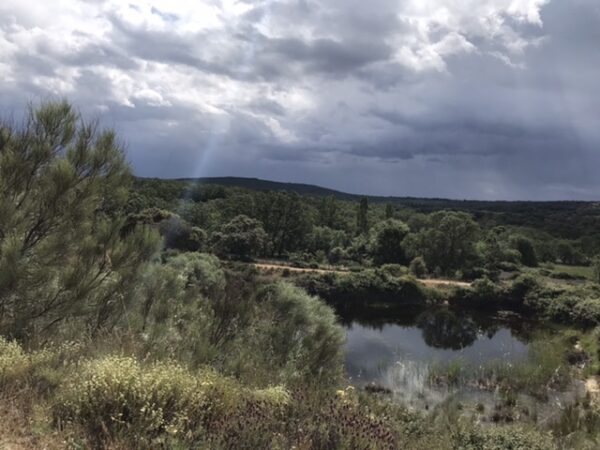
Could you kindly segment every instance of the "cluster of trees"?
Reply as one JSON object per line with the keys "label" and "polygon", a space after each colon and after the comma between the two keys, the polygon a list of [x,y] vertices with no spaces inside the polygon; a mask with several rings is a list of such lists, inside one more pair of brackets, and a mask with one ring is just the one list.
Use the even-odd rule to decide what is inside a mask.
{"label": "cluster of trees", "polygon": [[328,263],[365,267],[406,265],[415,276],[434,275],[476,277],[483,272],[489,275],[518,265],[535,266],[543,260],[573,264],[587,263],[591,258],[582,251],[585,237],[575,242],[556,238],[543,231],[479,221],[468,212],[444,210],[427,214],[389,204],[370,204],[366,198],[358,202],[338,200],[332,197],[303,197],[292,192],[254,191],[239,188],[196,184],[187,181],[133,180],[114,134],[82,120],[67,103],[50,103],[30,112],[23,126],[0,125],[0,326],[14,335],[24,335],[58,325],[70,317],[82,317],[91,330],[111,326],[121,318],[123,308],[135,301],[136,281],[160,246],[181,251],[211,252],[219,256],[246,259],[262,256],[285,257],[302,262]]}
{"label": "cluster of trees", "polygon": [[[393,264],[410,265],[417,276],[429,274],[472,277],[484,271],[495,273],[502,269],[522,265],[533,267],[544,261],[586,265],[591,260],[578,249],[578,242],[557,239],[542,231],[478,221],[472,214],[462,211],[443,210],[425,214],[390,204],[370,204],[365,197],[358,202],[338,200],[333,197],[303,197],[295,193],[270,191],[252,191],[240,188],[197,184],[181,181],[137,180],[133,198],[128,205],[130,221],[148,223],[147,216],[160,219],[159,229],[170,249],[211,251],[219,255],[245,259],[260,257],[287,258],[298,263],[324,263],[367,267]],[[162,206],[163,217],[156,213],[156,205]]]}

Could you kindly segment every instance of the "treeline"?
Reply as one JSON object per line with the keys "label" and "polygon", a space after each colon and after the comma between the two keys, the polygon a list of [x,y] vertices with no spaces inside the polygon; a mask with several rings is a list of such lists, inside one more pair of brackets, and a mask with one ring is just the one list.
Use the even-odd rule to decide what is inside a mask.
{"label": "treeline", "polygon": [[[208,250],[220,255],[244,259],[259,257],[285,258],[299,265],[335,264],[350,267],[370,267],[392,264],[411,266],[417,276],[430,275],[472,279],[486,275],[494,279],[503,270],[510,270],[520,265],[535,267],[542,262],[587,266],[598,252],[600,239],[596,234],[587,234],[571,241],[558,237],[564,230],[558,230],[553,234],[543,229],[503,225],[502,214],[491,216],[481,213],[471,214],[463,211],[443,210],[426,214],[392,204],[370,204],[365,197],[359,202],[339,200],[332,196],[320,197],[301,196],[295,193],[272,191],[256,191],[234,187],[200,184],[188,181],[137,179],[134,184],[134,192],[127,206],[130,223],[154,224],[165,238],[169,248],[188,250]],[[547,218],[555,218],[557,211],[549,210]]]}

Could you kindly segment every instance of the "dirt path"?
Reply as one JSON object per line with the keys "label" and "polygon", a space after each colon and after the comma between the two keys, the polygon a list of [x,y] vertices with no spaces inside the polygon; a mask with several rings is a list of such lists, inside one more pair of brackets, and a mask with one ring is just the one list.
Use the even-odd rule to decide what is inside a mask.
{"label": "dirt path", "polygon": [[471,283],[467,282],[459,281],[455,280],[437,279],[418,279],[417,281],[427,286],[436,287],[453,286],[458,287],[462,287],[466,288],[471,286]]}
{"label": "dirt path", "polygon": [[[352,273],[349,270],[310,268],[300,268],[281,264],[267,263],[254,263],[254,266],[262,270],[287,270],[291,272],[329,273],[344,274]],[[453,280],[439,279],[418,279],[419,282],[430,287],[445,287],[449,286],[462,287],[469,287],[471,283]]]}

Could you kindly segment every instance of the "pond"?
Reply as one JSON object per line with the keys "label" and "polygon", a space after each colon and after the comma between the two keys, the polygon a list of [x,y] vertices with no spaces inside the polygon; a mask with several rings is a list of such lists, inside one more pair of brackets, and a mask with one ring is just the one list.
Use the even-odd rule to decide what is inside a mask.
{"label": "pond", "polygon": [[493,402],[493,390],[480,389],[467,384],[431,383],[436,371],[447,374],[454,366],[473,375],[493,364],[514,364],[527,359],[533,334],[539,339],[539,325],[527,322],[513,316],[500,314],[492,317],[478,316],[442,308],[430,310],[407,312],[382,319],[372,317],[368,320],[356,317],[346,318],[346,371],[351,383],[357,386],[370,388],[389,393],[408,406],[417,409],[427,409],[444,401],[450,397],[473,400],[479,402]]}

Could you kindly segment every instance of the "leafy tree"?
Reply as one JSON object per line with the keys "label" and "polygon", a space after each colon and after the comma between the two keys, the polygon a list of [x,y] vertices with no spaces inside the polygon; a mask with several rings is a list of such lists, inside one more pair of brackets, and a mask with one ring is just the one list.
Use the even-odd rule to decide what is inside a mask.
{"label": "leafy tree", "polygon": [[286,253],[304,249],[306,245],[306,239],[312,228],[315,212],[311,210],[299,195],[282,192],[265,192],[257,195],[256,203],[257,207],[256,217],[262,224],[269,237],[272,251],[277,255],[282,255]]}
{"label": "leafy tree", "polygon": [[347,256],[346,253],[343,248],[339,247],[332,248],[328,255],[328,261],[332,264],[336,264],[341,262]]}
{"label": "leafy tree", "polygon": [[204,229],[210,229],[220,218],[215,212],[213,207],[209,204],[200,202],[186,201],[178,208],[179,216],[190,225]]}
{"label": "leafy tree", "polygon": [[402,222],[394,219],[389,219],[376,225],[373,231],[373,237],[371,247],[371,254],[373,255],[374,261],[378,265],[391,263],[404,264],[408,263],[402,242],[409,232],[408,226]]}
{"label": "leafy tree", "polygon": [[347,240],[345,232],[341,230],[335,230],[325,226],[315,226],[308,237],[310,250],[314,252],[321,251],[328,253],[333,247],[343,247]]}
{"label": "leafy tree", "polygon": [[154,207],[151,207],[136,213],[130,214],[127,217],[124,225],[121,230],[124,235],[132,231],[136,226],[143,225],[148,225],[153,227],[157,227],[162,222],[169,219],[175,215],[170,211]]}
{"label": "leafy tree", "polygon": [[51,102],[31,109],[22,126],[7,124],[0,125],[0,329],[23,337],[28,333],[47,330],[70,318],[85,318],[93,329],[108,325],[121,314],[125,305],[131,300],[138,273],[158,247],[158,235],[147,228],[138,226],[124,233],[125,216],[122,212],[126,205],[131,178],[129,169],[113,131],[100,129],[95,123],[89,123],[80,118],[66,102]]}
{"label": "leafy tree", "polygon": [[227,197],[227,192],[224,186],[207,184],[197,184],[189,189],[189,197],[195,202],[206,202],[212,200],[218,199],[222,199]]}
{"label": "leafy tree", "polygon": [[359,262],[363,262],[363,260],[369,256],[370,248],[370,243],[368,239],[365,235],[360,234],[351,241],[350,245],[347,249],[347,254],[350,259]]}
{"label": "leafy tree", "polygon": [[344,226],[339,203],[334,196],[328,196],[320,199],[320,200],[317,206],[318,214],[318,221],[319,225],[331,228],[343,228]]}
{"label": "leafy tree", "polygon": [[248,217],[243,215],[239,215],[233,219],[223,227],[222,231],[214,233],[212,237],[213,243],[213,247],[217,253],[234,255],[243,258],[248,258],[259,255],[264,248],[267,237],[260,221]]}
{"label": "leafy tree", "polygon": [[529,239],[523,236],[517,236],[512,238],[513,245],[520,254],[521,256],[521,262],[525,265],[531,267],[536,267],[538,264],[537,258],[533,244]]}
{"label": "leafy tree", "polygon": [[505,227],[495,227],[484,234],[483,238],[477,245],[478,252],[482,260],[483,266],[490,270],[497,270],[502,262],[518,263],[521,259],[521,254],[510,246]]}
{"label": "leafy tree", "polygon": [[570,243],[566,241],[560,241],[558,244],[556,249],[558,257],[562,263],[570,265],[586,264],[589,260],[579,251]]}
{"label": "leafy tree", "polygon": [[428,268],[438,268],[442,274],[453,274],[458,270],[472,266],[476,260],[477,256],[475,246],[480,230],[479,226],[470,215],[462,212],[448,211],[434,212],[428,216],[429,226],[414,234],[408,235],[405,242],[405,246],[413,256],[423,255]]}

